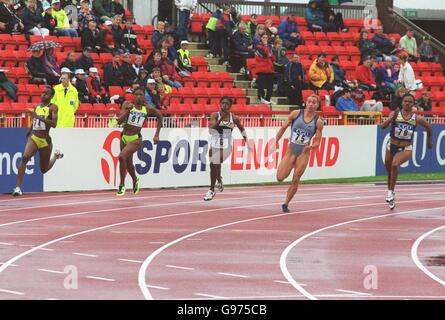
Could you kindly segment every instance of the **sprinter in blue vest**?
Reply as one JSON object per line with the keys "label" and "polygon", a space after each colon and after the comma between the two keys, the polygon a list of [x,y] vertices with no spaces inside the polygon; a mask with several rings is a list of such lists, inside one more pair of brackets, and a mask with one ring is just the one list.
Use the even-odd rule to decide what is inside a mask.
{"label": "sprinter in blue vest", "polygon": [[[311,149],[317,149],[321,141],[323,126],[323,122],[316,112],[320,106],[320,98],[316,95],[310,95],[307,100],[305,109],[293,111],[289,116],[287,120],[279,131],[276,137],[277,144],[289,126],[291,129],[291,134],[289,142],[289,146],[277,170],[277,180],[280,182],[284,181],[290,174],[294,168],[294,172],[292,182],[288,190],[285,202],[282,206],[282,211],[286,213],[290,212],[288,205],[298,190],[300,180],[306,169],[310,158]],[[315,137],[311,145],[311,139]]]}

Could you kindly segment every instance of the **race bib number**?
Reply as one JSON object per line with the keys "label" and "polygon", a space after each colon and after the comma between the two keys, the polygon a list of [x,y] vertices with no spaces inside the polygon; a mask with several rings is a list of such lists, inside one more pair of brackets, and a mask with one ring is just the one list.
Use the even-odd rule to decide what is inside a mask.
{"label": "race bib number", "polygon": [[33,130],[37,130],[35,131],[42,130],[46,130],[46,124],[38,118],[34,118],[33,121]]}
{"label": "race bib number", "polygon": [[130,125],[132,125],[138,127],[142,127],[144,123],[146,114],[144,113],[137,112],[131,111],[129,114],[127,123]]}
{"label": "race bib number", "polygon": [[413,129],[412,125],[398,124],[395,129],[395,137],[398,139],[407,140],[411,140],[414,132]]}
{"label": "race bib number", "polygon": [[310,141],[310,138],[307,132],[299,129],[296,129],[298,130],[292,132],[291,138],[291,142],[295,144],[305,146],[303,145],[308,145]]}
{"label": "race bib number", "polygon": [[211,143],[212,148],[220,149],[224,149],[228,148],[229,144],[229,139],[221,136],[212,136]]}

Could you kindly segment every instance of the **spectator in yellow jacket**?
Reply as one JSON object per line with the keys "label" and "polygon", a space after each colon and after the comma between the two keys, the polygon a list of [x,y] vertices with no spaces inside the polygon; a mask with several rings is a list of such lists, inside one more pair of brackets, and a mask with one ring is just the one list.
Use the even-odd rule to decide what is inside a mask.
{"label": "spectator in yellow jacket", "polygon": [[55,93],[51,103],[55,104],[58,108],[58,118],[57,127],[72,128],[74,127],[75,113],[79,106],[78,93],[77,89],[72,85],[70,81],[70,77],[68,73],[63,73],[61,77],[61,84],[54,86]]}
{"label": "spectator in yellow jacket", "polygon": [[54,0],[51,2],[52,6],[52,17],[56,19],[57,23],[56,28],[57,31],[59,36],[79,37],[78,36],[76,29],[70,27],[69,20],[69,19],[65,11],[61,7],[61,5],[60,0]]}
{"label": "spectator in yellow jacket", "polygon": [[334,80],[335,76],[334,72],[332,68],[326,60],[326,56],[323,52],[318,57],[312,64],[309,70],[309,75],[312,89],[319,90],[334,90]]}

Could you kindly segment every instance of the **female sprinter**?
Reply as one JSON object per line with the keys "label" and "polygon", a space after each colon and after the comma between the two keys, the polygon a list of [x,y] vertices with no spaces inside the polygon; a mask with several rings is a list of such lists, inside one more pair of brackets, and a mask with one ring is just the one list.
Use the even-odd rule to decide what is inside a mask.
{"label": "female sprinter", "polygon": [[123,196],[125,193],[125,179],[127,170],[133,180],[133,193],[136,194],[139,192],[139,177],[136,176],[133,160],[133,154],[140,148],[142,139],[141,133],[141,129],[146,119],[150,115],[154,115],[157,119],[157,128],[153,140],[154,144],[158,144],[160,130],[162,126],[162,115],[157,109],[146,107],[145,92],[143,88],[136,88],[134,91],[134,102],[127,101],[123,103],[118,119],[118,124],[120,125],[124,123],[123,131],[121,136],[119,160],[120,168],[120,183],[117,196]]}
{"label": "female sprinter", "polygon": [[[287,178],[294,168],[294,172],[292,182],[288,190],[286,200],[282,207],[282,211],[286,213],[290,212],[288,205],[298,190],[300,179],[304,172],[308,164],[311,150],[318,147],[321,141],[323,126],[323,122],[316,113],[320,105],[320,101],[318,95],[310,95],[307,100],[305,109],[293,111],[289,116],[287,120],[279,131],[276,137],[276,141],[279,141],[289,126],[291,127],[291,134],[288,148],[277,170],[277,179],[280,183]],[[315,134],[315,139],[310,146],[311,139]]]}
{"label": "female sprinter", "polygon": [[394,191],[400,166],[411,158],[413,149],[412,142],[417,124],[423,126],[427,132],[427,145],[430,150],[432,147],[432,129],[428,122],[423,118],[415,113],[413,110],[415,99],[411,94],[407,94],[402,97],[401,105],[402,111],[398,108],[391,113],[386,121],[381,125],[383,129],[386,129],[391,123],[392,127],[390,135],[390,140],[387,145],[385,160],[385,165],[388,173],[388,177],[387,181],[388,185],[388,194],[386,200],[388,203],[391,210],[395,208],[395,195]]}
{"label": "female sprinter", "polygon": [[28,139],[18,170],[17,183],[16,187],[13,191],[12,196],[21,196],[22,194],[21,188],[27,164],[30,159],[39,151],[41,172],[44,173],[48,172],[53,166],[57,159],[61,159],[64,155],[57,149],[52,157],[51,156],[53,146],[49,135],[49,131],[51,127],[55,128],[57,124],[58,110],[57,106],[51,103],[50,102],[55,93],[54,89],[48,85],[44,90],[41,96],[41,103],[37,105],[33,111],[29,111],[29,114],[32,120],[32,125],[29,130],[27,135]]}
{"label": "female sprinter", "polygon": [[209,152],[210,164],[210,180],[211,184],[210,189],[206,194],[204,198],[205,201],[209,201],[213,199],[215,195],[215,184],[219,192],[223,192],[224,188],[221,175],[221,164],[231,155],[232,149],[232,130],[237,126],[247,144],[247,135],[244,128],[241,124],[239,118],[232,114],[230,111],[232,104],[232,100],[226,96],[221,98],[220,102],[221,106],[221,111],[211,114],[209,124],[209,129],[211,137]]}

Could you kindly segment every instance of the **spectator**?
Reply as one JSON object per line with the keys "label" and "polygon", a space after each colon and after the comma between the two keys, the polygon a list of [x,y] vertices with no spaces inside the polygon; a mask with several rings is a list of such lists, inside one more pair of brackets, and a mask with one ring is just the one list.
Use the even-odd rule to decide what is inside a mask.
{"label": "spectator", "polygon": [[[75,64],[75,51],[70,51],[67,53],[67,57],[62,62],[60,66],[62,68],[67,68],[74,74],[76,69]],[[84,69],[79,69],[82,70]]]}
{"label": "spectator", "polygon": [[61,7],[61,5],[60,0],[52,0],[52,16],[56,19],[57,23],[56,27],[58,35],[63,36],[78,37],[77,31],[74,29],[70,27],[69,20],[67,15],[65,11]]}
{"label": "spectator", "polygon": [[25,66],[32,78],[30,83],[41,84],[46,84],[47,82],[46,73],[41,61],[42,51],[40,50],[35,50],[35,48],[32,52],[32,56],[26,61]]}
{"label": "spectator", "polygon": [[93,103],[109,103],[109,98],[103,85],[102,84],[100,79],[98,75],[98,71],[96,67],[91,67],[89,70],[89,75],[87,79],[87,86],[92,98]]}
{"label": "spectator", "polygon": [[378,102],[375,100],[367,100],[365,99],[365,95],[361,89],[357,88],[352,92],[352,96],[356,104],[360,110],[360,111],[367,112],[382,112],[383,110],[383,106],[382,102]]}
{"label": "spectator", "polygon": [[77,111],[79,104],[78,93],[76,88],[72,85],[70,81],[70,77],[66,74],[62,74],[60,78],[60,83],[54,87],[55,94],[50,102],[58,106],[58,115],[57,128],[73,128],[75,119],[75,112]]}
{"label": "spectator", "polygon": [[166,91],[170,93],[172,92],[172,87],[164,83],[163,79],[161,75],[161,71],[160,68],[154,66],[153,71],[148,77],[155,80],[157,84],[164,84],[165,87],[167,87]]}
{"label": "spectator", "polygon": [[176,65],[174,66],[178,66],[178,55],[176,50],[174,46],[174,39],[173,35],[167,34],[158,42],[158,46],[152,52],[149,56],[148,55],[147,61],[153,59],[153,56],[156,51],[162,52],[160,51],[163,49],[167,50],[168,54],[168,58]]}
{"label": "spectator", "polygon": [[136,55],[135,57],[135,61],[133,65],[132,66],[135,71],[136,75],[139,75],[140,70],[143,68],[142,60],[142,56],[140,55]]}
{"label": "spectator", "polygon": [[121,53],[125,52],[126,50],[124,43],[124,32],[122,28],[121,27],[122,20],[121,16],[117,15],[116,14],[113,18],[111,27],[111,31],[113,35],[113,37],[114,47],[117,49],[122,50]]}
{"label": "spectator", "polygon": [[142,51],[139,47],[137,39],[137,35],[135,31],[134,31],[132,27],[132,23],[131,19],[126,19],[125,22],[125,28],[123,31],[123,45],[125,49],[131,53],[135,54],[139,54],[143,52]]}
{"label": "spectator", "polygon": [[357,105],[351,96],[351,90],[349,89],[344,89],[343,92],[343,96],[342,96],[337,100],[336,105],[336,111],[342,112],[347,111],[345,112],[350,112],[359,111],[359,109]]}
{"label": "spectator", "polygon": [[334,72],[332,68],[326,61],[326,54],[322,53],[317,56],[318,57],[312,64],[309,70],[309,75],[311,83],[312,88],[316,90],[334,90]]}
{"label": "spectator", "polygon": [[97,24],[95,20],[90,20],[88,23],[88,28],[83,31],[81,39],[81,44],[82,48],[89,47],[93,48],[98,54],[101,50],[101,40],[99,36],[99,31],[97,28]]}
{"label": "spectator", "polygon": [[156,48],[158,44],[161,39],[164,35],[165,31],[165,22],[161,21],[158,21],[156,29],[153,33],[151,38],[152,44]]}
{"label": "spectator", "polygon": [[419,53],[418,51],[416,39],[414,37],[414,32],[412,29],[408,29],[408,30],[405,36],[403,36],[400,40],[400,48],[406,51],[409,55],[409,61],[413,61],[417,62],[419,58]]}
{"label": "spectator", "polygon": [[121,83],[124,81],[123,76],[121,70],[120,56],[120,52],[116,50],[112,52],[112,61],[108,62],[104,65],[104,85],[107,89],[110,86],[121,86]]}
{"label": "spectator", "polygon": [[376,44],[372,41],[368,39],[368,31],[364,30],[360,32],[360,36],[359,47],[361,53],[362,59],[365,57],[373,55],[378,55],[382,54],[378,51]]}
{"label": "spectator", "polygon": [[128,51],[122,55],[122,62],[120,68],[122,75],[123,79],[123,83],[121,83],[125,86],[131,86],[132,82],[133,84],[137,78],[137,75],[132,65],[131,60],[131,55]]}
{"label": "spectator", "polygon": [[98,35],[98,40],[100,47],[100,52],[106,53],[110,53],[120,48],[115,44],[114,39],[114,35],[111,29],[112,22],[110,20],[106,20],[101,27],[101,30]]}
{"label": "spectator", "polygon": [[43,27],[43,16],[41,11],[37,7],[37,0],[28,0],[26,8],[22,10],[21,15],[21,19],[24,25],[24,31],[30,34],[42,36],[44,37],[49,35],[49,30]]}
{"label": "spectator", "polygon": [[154,67],[159,67],[161,70],[163,62],[162,59],[162,55],[160,51],[156,51],[155,50],[152,61],[147,59],[146,65],[145,63],[144,68],[150,73],[148,74],[152,73],[152,71]]}
{"label": "spectator", "polygon": [[438,62],[439,59],[437,55],[434,55],[433,49],[430,42],[430,37],[423,37],[423,42],[420,46],[419,48],[419,52],[420,58],[422,62]]}
{"label": "spectator", "polygon": [[319,8],[316,0],[310,0],[307,8],[304,9],[304,16],[308,24],[309,30],[314,31],[335,32],[337,27],[332,23],[328,23],[324,21],[324,13]]}
{"label": "spectator", "polygon": [[21,20],[16,15],[10,6],[11,4],[11,0],[0,0],[0,33],[10,34],[14,34],[22,32],[24,30],[24,26]]}
{"label": "spectator", "polygon": [[[139,85],[141,87],[145,88],[147,84],[148,76],[149,73],[148,72],[145,68],[141,68],[139,71],[138,77],[136,81]],[[156,69],[161,70],[160,69],[156,67],[153,69]],[[160,75],[160,70],[159,72]],[[162,82],[162,79],[161,80]]]}
{"label": "spectator", "polygon": [[223,9],[217,9],[212,15],[209,19],[206,25],[205,29],[207,33],[207,39],[209,50],[208,54],[205,56],[208,58],[213,58],[217,56],[217,52],[214,52],[215,48],[216,34],[216,23],[218,22],[219,18],[223,11]]}
{"label": "spectator", "polygon": [[385,87],[391,91],[393,94],[399,86],[399,82],[398,78],[399,74],[398,69],[399,71],[399,65],[397,64],[393,64],[392,59],[391,57],[386,57],[385,60],[384,64],[380,67],[378,69],[378,73],[380,74],[378,78],[382,81],[381,82],[380,86]]}
{"label": "spectator", "polygon": [[94,63],[91,57],[91,53],[95,51],[94,50],[93,48],[88,46],[83,48],[83,52],[82,53],[77,59],[75,62],[75,69],[77,69],[90,70],[90,68],[94,67]]}
{"label": "spectator", "polygon": [[177,88],[181,88],[182,84],[178,81],[180,77],[179,76],[176,70],[174,63],[170,60],[168,58],[168,53],[166,49],[161,49],[162,64],[161,69],[162,77],[165,83],[173,87]]}
{"label": "spectator", "polygon": [[101,23],[107,20],[111,20],[111,19],[115,14],[114,7],[112,1],[113,0],[93,0],[92,7],[93,5],[93,11],[95,15],[99,18],[100,18]]}
{"label": "spectator", "polygon": [[417,88],[414,70],[413,69],[411,65],[408,61],[408,55],[404,54],[403,53],[400,57],[400,67],[399,80],[402,86],[406,88],[410,91],[416,90]]}
{"label": "spectator", "polygon": [[41,63],[42,63],[45,70],[47,82],[51,85],[55,85],[59,82],[60,72],[60,67],[58,64],[56,59],[53,54],[54,54],[54,49],[52,48],[48,48],[50,49],[46,49],[41,57]]}
{"label": "spectator", "polygon": [[300,56],[297,54],[293,54],[292,60],[287,64],[284,72],[285,80],[286,87],[288,91],[287,95],[289,99],[289,104],[293,105],[297,105],[302,106],[302,92],[304,80],[304,69],[300,61]]}
{"label": "spectator", "polygon": [[159,98],[156,91],[156,81],[153,79],[148,79],[147,84],[145,91],[145,97],[147,104],[149,107],[158,108]]}
{"label": "spectator", "polygon": [[266,29],[264,25],[265,24],[259,24],[256,29],[256,33],[253,38],[252,42],[254,50],[255,48],[256,50],[257,45],[261,44],[261,39],[262,35],[267,35],[266,33]]}
{"label": "spectator", "polygon": [[177,51],[179,59],[178,60],[178,64],[179,68],[185,71],[192,72],[197,71],[197,69],[196,68],[192,66],[192,63],[190,55],[190,51],[188,50],[188,46],[189,42],[187,40],[183,40],[182,42],[181,40],[181,48]]}
{"label": "spectator", "polygon": [[340,86],[346,81],[345,76],[345,71],[340,67],[339,58],[338,56],[333,56],[331,60],[331,68],[333,69],[334,75],[334,85]]}
{"label": "spectator", "polygon": [[422,94],[421,98],[417,100],[415,105],[419,111],[427,112],[431,112],[432,110],[432,101],[430,96],[430,92],[427,91]]}
{"label": "spectator", "polygon": [[229,43],[229,39],[232,34],[232,25],[230,15],[230,7],[225,7],[227,8],[220,16],[215,26],[215,44],[213,52],[216,54],[221,54],[221,49],[223,54],[223,65],[229,66],[229,58],[230,54]]}
{"label": "spectator", "polygon": [[52,8],[48,3],[44,3],[43,6],[44,13],[43,16],[43,27],[49,30],[49,34],[53,36],[57,36],[58,35],[58,31],[56,27],[57,25],[57,20],[52,14]]}
{"label": "spectator", "polygon": [[299,33],[297,25],[295,21],[295,13],[290,13],[287,18],[282,21],[279,25],[278,32],[279,32],[279,36],[284,42],[284,48],[294,50],[298,45],[302,44],[302,39]]}
{"label": "spectator", "polygon": [[188,27],[190,22],[190,16],[193,11],[196,8],[197,4],[197,0],[175,0],[175,4],[179,11],[178,33],[180,37],[181,40],[187,40],[188,31]]}
{"label": "spectator", "polygon": [[409,90],[403,87],[397,89],[394,96],[393,96],[391,101],[390,108],[392,111],[398,108],[400,109],[402,108],[401,104],[402,100],[402,97],[409,93]]}
{"label": "spectator", "polygon": [[252,14],[250,17],[250,19],[246,26],[246,32],[252,40],[256,33],[257,23],[257,18],[258,18],[257,14]]}
{"label": "spectator", "polygon": [[12,99],[16,102],[18,101],[17,93],[18,89],[16,85],[10,81],[9,80],[5,74],[6,70],[0,69],[0,88],[6,91],[6,94]]}
{"label": "spectator", "polygon": [[347,32],[348,30],[344,24],[342,13],[335,13],[333,9],[331,7],[329,1],[325,0],[322,0],[320,8],[323,13],[324,17],[324,22],[335,26],[335,30],[333,31],[340,32],[338,31]]}
{"label": "spectator", "polygon": [[80,4],[80,8],[78,16],[78,25],[79,35],[83,35],[84,30],[89,29],[89,22],[91,21],[95,21],[97,27],[97,19],[95,15],[93,13],[92,9],[91,9],[89,0],[82,0]]}
{"label": "spectator", "polygon": [[267,19],[265,22],[266,33],[269,37],[269,41],[272,43],[273,43],[275,39],[279,37],[278,34],[278,29],[273,26],[273,22],[271,19]]}
{"label": "spectator", "polygon": [[383,32],[383,28],[382,26],[378,26],[375,30],[376,30],[374,37],[372,38],[372,42],[376,45],[376,49],[378,50],[385,55],[392,55],[393,50],[395,49],[395,45],[396,41],[394,38],[388,38]]}
{"label": "spectator", "polygon": [[357,67],[356,72],[357,79],[359,87],[362,89],[367,91],[376,90],[377,88],[376,82],[371,68],[372,64],[371,58],[369,57],[365,57],[361,64]]}
{"label": "spectator", "polygon": [[272,104],[271,99],[273,91],[274,71],[273,59],[273,55],[272,50],[268,42],[269,38],[268,38],[267,34],[263,34],[261,38],[261,43],[257,45],[255,58],[256,60],[256,69],[258,77],[257,81],[258,93],[258,100],[260,100],[260,103],[270,105]]}
{"label": "spectator", "polygon": [[122,4],[121,5],[121,0],[113,0],[113,5],[114,13],[117,15],[125,16],[125,10]]}
{"label": "spectator", "polygon": [[75,77],[72,82],[78,92],[78,98],[81,103],[93,103],[90,93],[88,89],[86,80],[85,79],[85,71],[82,69],[76,69],[74,73]]}
{"label": "spectator", "polygon": [[166,86],[162,83],[158,83],[156,86],[156,88],[159,98],[159,109],[165,110],[168,109],[168,108],[170,104],[170,94],[166,92],[165,87]]}
{"label": "spectator", "polygon": [[244,75],[247,71],[246,59],[253,58],[254,56],[252,41],[246,31],[246,25],[240,25],[239,30],[234,33],[233,38],[234,52],[236,57],[240,59],[240,68],[239,72]]}

